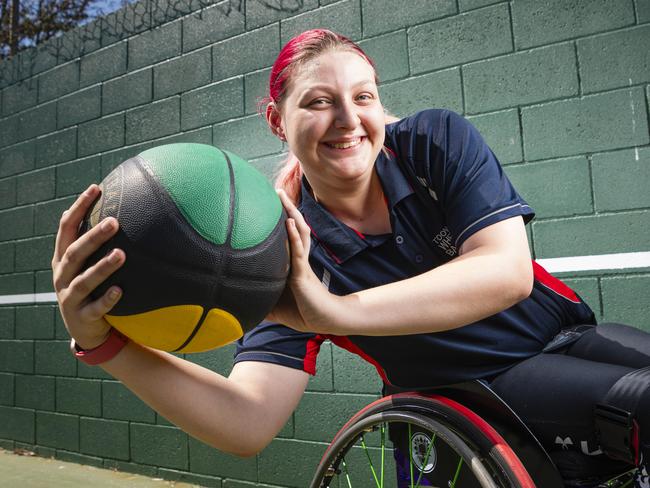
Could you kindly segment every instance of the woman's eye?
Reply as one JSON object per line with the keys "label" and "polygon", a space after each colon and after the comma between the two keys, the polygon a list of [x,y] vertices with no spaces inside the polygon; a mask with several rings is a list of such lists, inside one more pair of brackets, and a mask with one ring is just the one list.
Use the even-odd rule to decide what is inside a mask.
{"label": "woman's eye", "polygon": [[360,94],[357,98],[359,100],[363,101],[372,100],[373,96],[371,94],[365,93],[364,94]]}
{"label": "woman's eye", "polygon": [[321,98],[319,99],[317,99],[311,102],[311,105],[321,106],[329,103],[329,100]]}

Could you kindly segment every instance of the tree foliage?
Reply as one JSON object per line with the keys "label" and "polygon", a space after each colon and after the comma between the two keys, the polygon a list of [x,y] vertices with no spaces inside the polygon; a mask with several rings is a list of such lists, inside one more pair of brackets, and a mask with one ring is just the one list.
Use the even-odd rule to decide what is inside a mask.
{"label": "tree foliage", "polygon": [[89,18],[89,8],[95,0],[0,0],[0,57],[4,58],[16,54],[19,50],[35,45],[60,33],[75,28]]}

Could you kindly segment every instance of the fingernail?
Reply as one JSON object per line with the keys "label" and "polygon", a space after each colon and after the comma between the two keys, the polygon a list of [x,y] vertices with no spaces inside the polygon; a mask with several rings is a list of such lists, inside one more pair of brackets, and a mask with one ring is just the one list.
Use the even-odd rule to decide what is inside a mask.
{"label": "fingernail", "polygon": [[105,232],[107,232],[111,231],[114,227],[114,223],[113,219],[107,218],[102,222],[101,226],[101,230]]}
{"label": "fingernail", "polygon": [[121,294],[119,289],[111,289],[109,293],[109,299],[113,301],[118,299],[119,298]]}
{"label": "fingernail", "polygon": [[108,262],[113,264],[117,262],[119,260],[119,256],[117,251],[115,248],[110,254],[108,257]]}
{"label": "fingernail", "polygon": [[94,194],[96,189],[96,187],[95,185],[92,185],[86,190],[85,194],[88,196],[90,196]]}

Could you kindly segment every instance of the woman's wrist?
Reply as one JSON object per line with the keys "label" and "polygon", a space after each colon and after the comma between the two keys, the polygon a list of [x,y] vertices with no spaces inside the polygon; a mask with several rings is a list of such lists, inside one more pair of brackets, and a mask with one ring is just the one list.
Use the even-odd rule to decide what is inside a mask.
{"label": "woman's wrist", "polygon": [[120,352],[123,347],[128,343],[129,339],[115,328],[110,328],[104,341],[92,348],[84,348],[77,343],[74,338],[71,340],[70,347],[71,351],[76,358],[85,363],[91,365],[98,365],[111,359]]}

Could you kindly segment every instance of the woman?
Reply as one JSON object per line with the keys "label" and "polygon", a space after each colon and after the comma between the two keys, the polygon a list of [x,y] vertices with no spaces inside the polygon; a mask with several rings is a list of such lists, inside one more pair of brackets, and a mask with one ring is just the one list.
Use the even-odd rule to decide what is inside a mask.
{"label": "woman", "polygon": [[[504,176],[497,161],[474,128],[461,117],[445,110],[426,110],[399,121],[386,117],[378,95],[375,67],[360,48],[345,38],[325,30],[312,30],[293,38],[282,50],[272,70],[266,116],[270,128],[293,152],[281,179],[280,196],[287,212],[292,264],[289,286],[267,321],[240,340],[232,373],[227,379],[181,359],[127,341],[108,347],[106,337],[114,337],[103,317],[120,298],[120,290],[113,286],[101,299],[90,301],[87,294],[126,261],[125,253],[118,248],[90,269],[80,273],[85,258],[117,231],[118,223],[112,218],[78,238],[77,226],[99,191],[92,185],[62,217],[53,260],[54,281],[64,321],[79,350],[103,351],[101,367],[121,381],[159,413],[194,436],[224,451],[249,456],[262,449],[282,427],[303,394],[320,343],[327,338],[373,362],[388,387],[422,388],[472,379],[484,379],[511,404],[550,450],[557,437],[585,441],[593,455],[595,438],[590,412],[620,377],[650,364],[650,336],[627,326],[606,325],[591,329],[553,355],[541,352],[563,328],[593,322],[593,312],[570,289],[531,262],[524,225],[534,214]],[[650,393],[646,390],[639,400],[642,454],[650,455],[645,429],[650,430]],[[164,383],[176,392],[172,400],[157,386]],[[540,398],[539,390],[554,392]]]}

